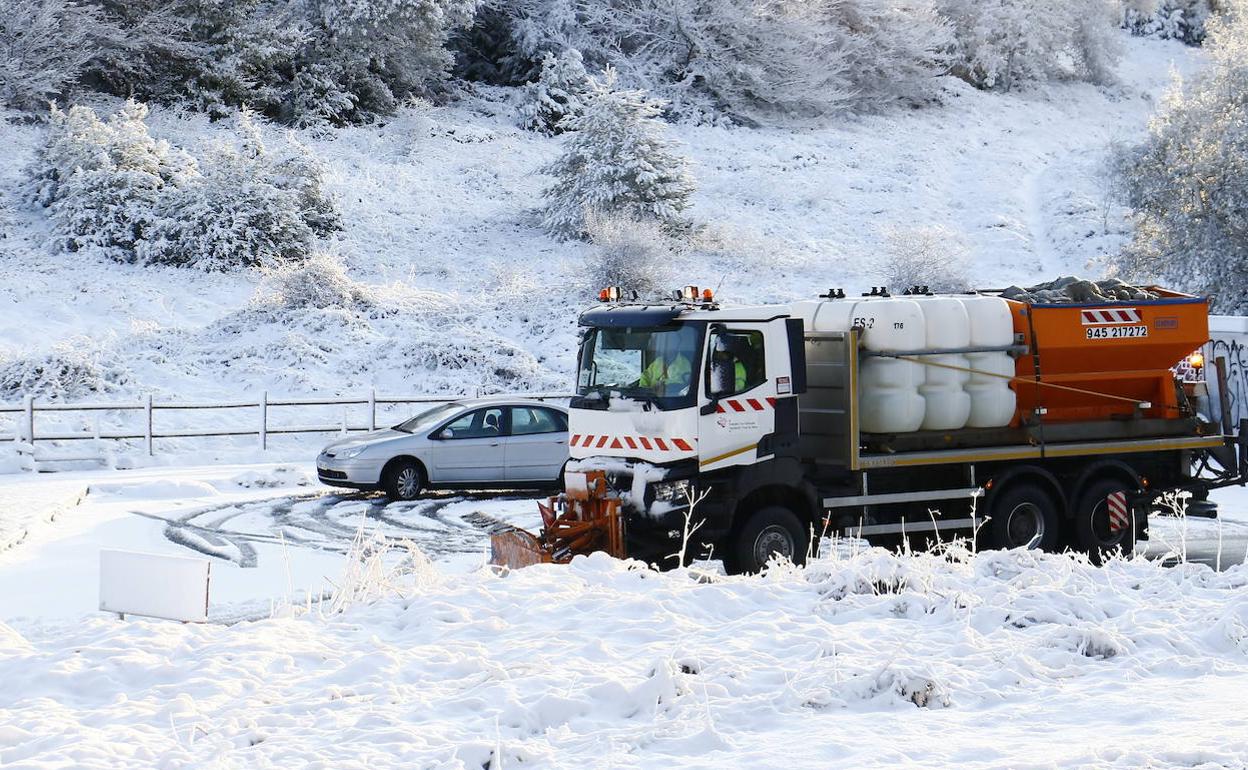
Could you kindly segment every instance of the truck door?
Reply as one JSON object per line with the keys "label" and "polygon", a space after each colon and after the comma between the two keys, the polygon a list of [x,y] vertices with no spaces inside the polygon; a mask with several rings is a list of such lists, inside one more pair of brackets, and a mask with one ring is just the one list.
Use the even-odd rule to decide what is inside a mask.
{"label": "truck door", "polygon": [[760,440],[774,432],[777,382],[781,367],[777,361],[768,361],[778,355],[787,356],[787,350],[769,351],[768,323],[727,323],[713,326],[708,338],[704,360],[699,432],[699,452],[702,471],[755,462]]}

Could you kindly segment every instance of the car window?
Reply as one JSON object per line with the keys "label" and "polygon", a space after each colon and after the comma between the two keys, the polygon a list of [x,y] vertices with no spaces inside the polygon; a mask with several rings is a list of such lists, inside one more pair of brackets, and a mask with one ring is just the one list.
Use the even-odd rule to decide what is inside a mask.
{"label": "car window", "polygon": [[440,433],[442,438],[453,439],[496,437],[501,435],[504,427],[503,418],[504,410],[500,406],[472,411],[449,423]]}
{"label": "car window", "polygon": [[558,414],[552,410],[538,407],[512,407],[512,414],[511,435],[526,435],[559,432],[566,429]]}

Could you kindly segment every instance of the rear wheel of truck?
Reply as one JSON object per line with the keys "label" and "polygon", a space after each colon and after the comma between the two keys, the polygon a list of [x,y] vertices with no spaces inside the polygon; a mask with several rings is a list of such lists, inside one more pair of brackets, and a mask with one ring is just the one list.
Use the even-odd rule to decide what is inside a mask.
{"label": "rear wheel of truck", "polygon": [[1060,540],[1060,521],[1057,502],[1051,494],[1038,485],[1030,482],[1019,482],[1009,486],[993,499],[989,512],[990,518],[982,533],[987,535],[986,544],[989,548],[1002,549],[1023,548],[1056,551]]}
{"label": "rear wheel of truck", "polygon": [[1135,518],[1128,499],[1132,491],[1124,482],[1114,479],[1105,479],[1091,484],[1080,497],[1075,511],[1074,530],[1076,548],[1087,554],[1093,563],[1100,564],[1113,555],[1131,556],[1134,552],[1137,530]]}
{"label": "rear wheel of truck", "polygon": [[768,506],[755,511],[731,540],[724,555],[725,570],[730,574],[759,573],[773,557],[781,557],[799,565],[804,564],[807,558],[810,535],[807,528],[795,513],[781,506]]}
{"label": "rear wheel of truck", "polygon": [[398,460],[391,463],[385,470],[383,474],[383,488],[389,498],[396,501],[408,501],[416,499],[423,488],[424,480],[419,465],[412,460]]}

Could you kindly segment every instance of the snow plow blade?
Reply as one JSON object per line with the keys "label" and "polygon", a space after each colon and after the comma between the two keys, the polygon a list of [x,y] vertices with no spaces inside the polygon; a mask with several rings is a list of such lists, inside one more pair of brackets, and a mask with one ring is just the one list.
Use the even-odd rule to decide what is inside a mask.
{"label": "snow plow blade", "polygon": [[491,564],[514,569],[541,563],[567,564],[577,555],[603,551],[617,558],[626,557],[624,525],[619,498],[610,491],[603,471],[580,472],[570,471],[565,474],[566,493],[539,504],[544,526],[538,536],[517,528],[491,535]]}

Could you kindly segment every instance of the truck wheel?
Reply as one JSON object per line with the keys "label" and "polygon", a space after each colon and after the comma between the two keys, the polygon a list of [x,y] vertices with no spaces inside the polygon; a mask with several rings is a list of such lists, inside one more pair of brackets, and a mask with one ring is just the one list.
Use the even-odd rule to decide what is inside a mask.
{"label": "truck wheel", "polygon": [[408,501],[416,499],[422,490],[424,482],[420,467],[414,462],[410,460],[402,460],[393,463],[386,468],[383,478],[383,487],[389,499],[399,501]]}
{"label": "truck wheel", "polygon": [[1025,482],[1009,485],[992,503],[990,510],[991,519],[987,524],[987,544],[990,548],[1003,549],[1023,548],[1056,551],[1059,542],[1060,526],[1057,505],[1051,494],[1036,484]]}
{"label": "truck wheel", "polygon": [[1137,530],[1134,514],[1131,510],[1127,498],[1132,491],[1125,483],[1113,479],[1105,479],[1091,484],[1080,497],[1075,513],[1074,530],[1076,545],[1078,549],[1088,554],[1093,563],[1100,564],[1111,555],[1118,554],[1130,557],[1134,552]]}
{"label": "truck wheel", "polygon": [[724,555],[725,570],[730,574],[758,573],[762,570],[772,556],[778,555],[800,565],[805,563],[808,551],[809,535],[807,528],[793,512],[781,506],[767,506],[754,512],[733,539]]}

